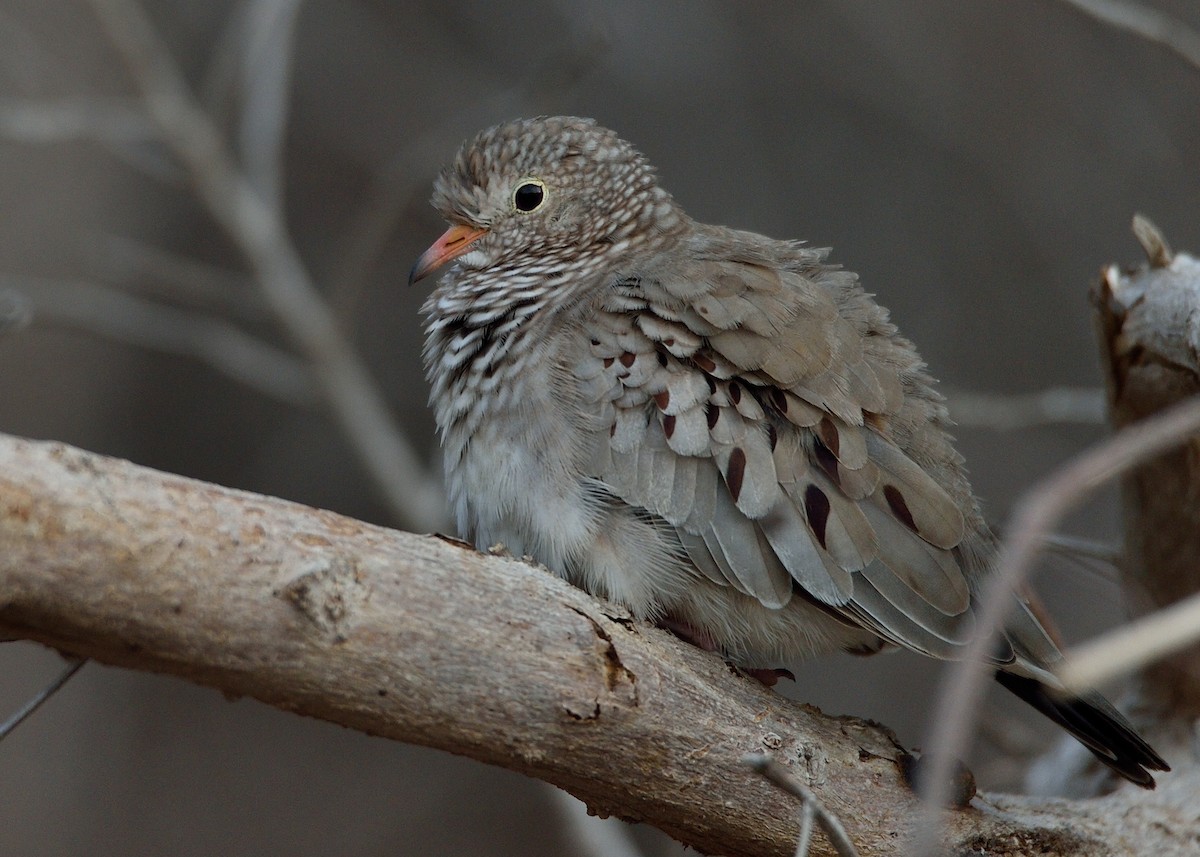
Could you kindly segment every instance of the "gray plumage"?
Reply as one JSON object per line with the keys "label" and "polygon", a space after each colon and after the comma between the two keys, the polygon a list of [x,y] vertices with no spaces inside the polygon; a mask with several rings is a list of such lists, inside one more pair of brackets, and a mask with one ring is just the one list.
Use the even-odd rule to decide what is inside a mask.
{"label": "gray plumage", "polygon": [[[940,658],[955,658],[972,631],[972,601],[995,556],[994,543],[946,430],[947,412],[915,350],[850,273],[826,262],[827,251],[692,221],[661,187],[643,155],[590,120],[566,117],[515,121],[487,130],[465,145],[436,181],[433,204],[453,226],[414,266],[413,280],[455,260],[426,304],[426,367],[445,458],[446,484],[460,533],[482,549],[501,542],[516,555],[528,554],[587,591],[623,604],[639,617],[689,629],[740,665],[760,668],[839,649],[864,653],[898,645]],[[1010,688],[1076,734],[1106,764],[1144,787],[1165,764],[1100,696],[1065,701],[1053,695],[1049,667],[1062,656],[1023,604],[996,662]]]}

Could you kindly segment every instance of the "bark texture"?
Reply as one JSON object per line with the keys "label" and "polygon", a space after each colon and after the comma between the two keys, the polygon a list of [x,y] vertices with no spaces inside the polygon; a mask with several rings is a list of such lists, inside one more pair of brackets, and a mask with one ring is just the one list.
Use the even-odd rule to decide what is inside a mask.
{"label": "bark texture", "polygon": [[[1122,272],[1114,265],[1105,270],[1093,294],[1114,427],[1120,429],[1187,398],[1200,394],[1200,262],[1186,254],[1173,254],[1156,228],[1141,217],[1135,219],[1134,230],[1147,255],[1147,263],[1133,272]],[[1126,527],[1126,593],[1136,612],[1146,613],[1169,605],[1200,590],[1200,436],[1132,471],[1121,483]],[[1186,718],[1200,716],[1200,647],[1194,646],[1149,668],[1144,681],[1147,697],[1174,716]]]}
{"label": "bark texture", "polygon": [[[855,719],[827,717],[732,672],[720,661],[518,560],[484,555],[445,539],[392,531],[308,507],[173,476],[64,446],[0,436],[0,631],[113,664],[171,674],[367,732],[448,750],[544,779],[575,793],[598,812],[651,823],[704,852],[738,855],[790,854],[797,831],[795,804],[740,764],[744,753],[768,749],[793,769],[841,819],[863,855],[899,853],[914,817],[914,802],[897,769],[898,748],[886,728]],[[1098,802],[1045,801],[988,795],[950,816],[948,845],[977,854],[1042,853],[1104,855],[1155,852],[1186,854],[1194,847],[1196,779],[1179,773],[1152,794],[1128,788]]]}

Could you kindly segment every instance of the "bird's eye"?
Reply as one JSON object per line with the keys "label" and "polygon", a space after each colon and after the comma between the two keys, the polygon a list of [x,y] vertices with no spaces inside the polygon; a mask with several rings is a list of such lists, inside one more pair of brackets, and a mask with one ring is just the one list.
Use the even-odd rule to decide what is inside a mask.
{"label": "bird's eye", "polygon": [[526,179],[519,184],[513,194],[513,206],[517,211],[525,213],[532,212],[542,204],[545,198],[545,184],[538,179]]}

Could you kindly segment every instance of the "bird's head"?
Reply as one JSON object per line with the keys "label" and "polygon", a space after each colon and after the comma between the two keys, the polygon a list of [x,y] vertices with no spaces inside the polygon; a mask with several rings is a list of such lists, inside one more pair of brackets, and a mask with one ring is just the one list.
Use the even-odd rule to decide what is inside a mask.
{"label": "bird's head", "polygon": [[628,252],[632,244],[670,230],[683,218],[670,196],[658,188],[653,170],[643,156],[613,132],[588,119],[569,117],[545,117],[508,122],[489,129],[467,142],[435,181],[432,204],[452,226],[419,258],[410,275],[411,284],[456,258],[464,269],[508,268],[528,273],[543,267],[548,274],[561,269],[579,270],[611,253]]}

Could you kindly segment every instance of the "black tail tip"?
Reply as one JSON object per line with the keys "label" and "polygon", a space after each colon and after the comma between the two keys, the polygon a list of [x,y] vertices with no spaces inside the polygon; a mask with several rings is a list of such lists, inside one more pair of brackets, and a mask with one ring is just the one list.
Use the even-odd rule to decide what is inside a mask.
{"label": "black tail tip", "polygon": [[1083,744],[1098,760],[1123,778],[1145,789],[1154,789],[1156,784],[1151,771],[1169,771],[1170,767],[1121,714],[1098,694],[1075,698],[1063,698],[1035,679],[998,671],[995,675],[997,682],[1063,728]]}

